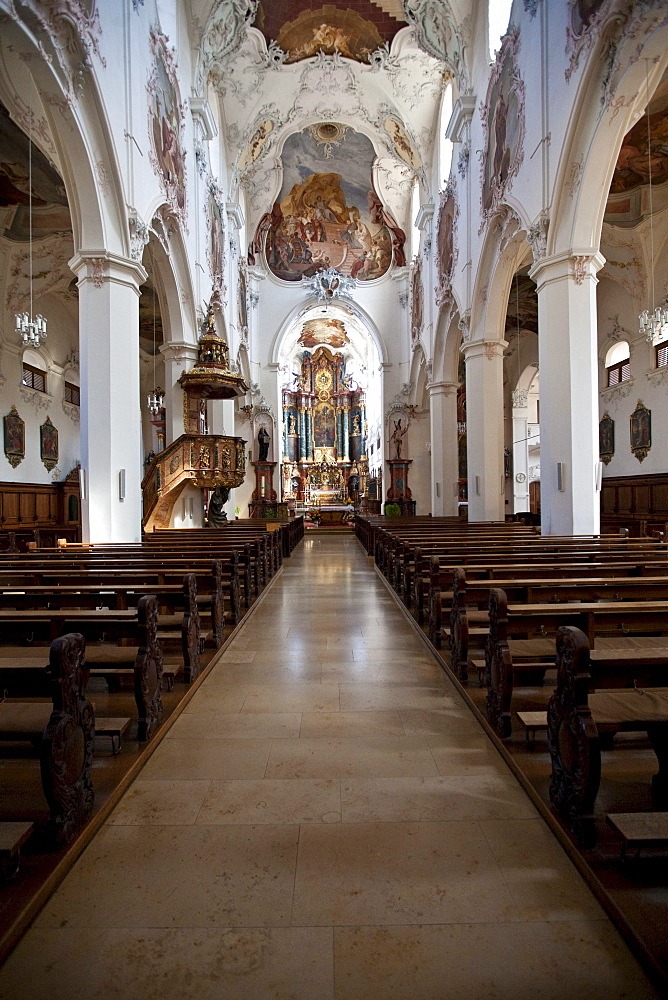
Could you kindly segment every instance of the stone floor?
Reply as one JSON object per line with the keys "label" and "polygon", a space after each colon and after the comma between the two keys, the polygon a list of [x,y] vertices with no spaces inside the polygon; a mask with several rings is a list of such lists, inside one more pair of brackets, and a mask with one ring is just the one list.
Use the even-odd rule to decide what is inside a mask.
{"label": "stone floor", "polygon": [[1,1000],[95,998],[131,1000],[469,1000],[600,1000],[657,997],[626,946],[519,785],[393,600],[352,535],[307,537],[128,791],[0,972]]}

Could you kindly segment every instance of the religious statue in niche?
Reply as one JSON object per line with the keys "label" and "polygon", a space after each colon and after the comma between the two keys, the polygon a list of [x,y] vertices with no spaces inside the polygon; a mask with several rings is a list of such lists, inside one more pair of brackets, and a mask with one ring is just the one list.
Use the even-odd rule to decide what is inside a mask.
{"label": "religious statue in niche", "polygon": [[185,154],[182,148],[182,136],[184,125],[184,111],[181,105],[176,75],[171,54],[167,48],[165,36],[152,28],[150,39],[155,62],[154,69],[148,85],[149,97],[149,130],[152,142],[150,158],[156,172],[161,179],[167,196],[173,207],[182,219],[185,214]]}
{"label": "religious statue in niche", "polygon": [[599,424],[599,451],[600,461],[608,466],[614,455],[614,421],[606,410]]}
{"label": "religious statue in niche", "polygon": [[41,460],[48,471],[51,471],[57,465],[59,456],[58,431],[52,423],[49,416],[40,428],[40,454]]}
{"label": "religious statue in niche", "polygon": [[630,418],[630,436],[631,450],[640,463],[646,458],[651,446],[651,412],[643,404],[639,399],[636,408]]}
{"label": "religious statue in niche", "polygon": [[408,425],[406,424],[402,426],[402,416],[396,421],[394,421],[394,427],[391,436],[391,441],[394,445],[396,453],[396,459],[401,459],[402,455],[403,439],[408,429]]}
{"label": "religious statue in niche", "polygon": [[517,175],[523,159],[525,88],[517,67],[517,59],[519,48],[519,33],[516,28],[510,28],[504,39],[491,75],[486,100],[481,107],[481,119],[485,133],[485,148],[481,163],[482,206],[482,222],[480,232],[499,206],[513,178]]}
{"label": "religious statue in niche", "polygon": [[268,459],[270,440],[270,436],[267,431],[265,425],[261,425],[258,435],[258,459],[260,462],[267,461]]}
{"label": "religious statue in niche", "polygon": [[230,489],[219,485],[214,490],[210,496],[207,514],[207,523],[209,527],[214,528],[223,527],[227,522],[227,517],[224,506],[229,497]]}

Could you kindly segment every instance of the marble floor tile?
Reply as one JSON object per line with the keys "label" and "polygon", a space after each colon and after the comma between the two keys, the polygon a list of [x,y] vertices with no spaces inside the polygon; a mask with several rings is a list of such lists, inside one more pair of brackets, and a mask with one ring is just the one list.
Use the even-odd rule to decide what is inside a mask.
{"label": "marble floor tile", "polygon": [[210,786],[210,780],[145,780],[141,778],[133,783],[111,815],[108,821],[110,826],[127,825],[187,825],[195,822]]}
{"label": "marble floor tile", "polygon": [[[194,929],[114,928],[103,931],[81,929],[31,930],[0,974],[0,996],[19,1000],[72,1000],[75,996],[81,1000],[293,1000],[297,997],[312,1000],[333,1000],[333,946],[331,929],[290,927]],[[31,967],[31,975],[25,975],[29,953],[39,953],[44,974]]]}
{"label": "marble floor tile", "polygon": [[266,739],[244,739],[186,740],[177,738],[162,742],[141,772],[143,780],[154,780],[185,779],[190,780],[244,778],[263,778],[273,741]]}
{"label": "marble floor tile", "polygon": [[329,683],[295,683],[282,685],[270,684],[250,688],[243,705],[242,712],[312,712],[317,711],[330,712],[339,710],[339,688],[337,684]]}
{"label": "marble floor tile", "polygon": [[[299,826],[275,825],[152,826],[149,833],[141,826],[104,827],[37,918],[36,925],[41,928],[167,927],[198,927],[287,926],[290,918]],[[93,879],[96,891],[85,891]]]}
{"label": "marble floor tile", "polygon": [[186,706],[183,715],[199,715],[214,712],[237,712],[241,710],[248,693],[247,688],[242,686],[230,687],[224,687],[217,685],[212,678],[207,677],[198,692],[198,697],[192,699]]}
{"label": "marble floor tile", "polygon": [[443,689],[439,687],[396,685],[353,684],[341,683],[340,688],[340,702],[342,711],[398,711],[410,709],[430,710],[438,707],[444,698]]}
{"label": "marble floor tile", "polygon": [[254,781],[214,781],[210,783],[197,818],[198,824],[331,823],[340,822],[341,815],[340,783],[338,779],[304,779],[276,780],[265,779]]}
{"label": "marble floor tile", "polygon": [[352,823],[301,827],[292,923],[303,925],[446,923],[502,921],[515,918],[515,907],[509,899],[508,886],[477,823],[466,822],[402,822],[398,823]]}
{"label": "marble floor tile", "polygon": [[299,736],[302,717],[300,713],[258,713],[251,712],[238,714],[224,713],[215,713],[204,736],[205,739],[246,739],[250,738],[269,739],[281,739]]}
{"label": "marble floor tile", "polygon": [[404,728],[399,713],[345,712],[337,713],[303,713],[299,734],[302,738],[329,737],[337,738],[379,736],[405,736]]}
{"label": "marble floor tile", "polygon": [[484,821],[481,816],[481,828],[493,854],[504,873],[512,896],[525,920],[572,920],[584,916],[602,920],[604,914],[599,904],[573,865],[558,844],[541,819],[506,818],[494,821]]}
{"label": "marble floor tile", "polygon": [[656,992],[609,922],[584,920],[575,922],[511,924],[495,922],[438,926],[370,927],[338,927],[334,933],[336,1000],[356,1000],[374,998],[389,1000],[555,1000],[659,1000]]}
{"label": "marble floor tile", "polygon": [[343,780],[341,786],[342,821],[346,823],[379,821],[386,822],[437,821],[536,818],[537,812],[512,776],[498,775],[470,775],[464,783],[457,777],[400,777],[360,778]]}
{"label": "marble floor tile", "polygon": [[413,776],[434,775],[438,773],[432,755],[420,737],[369,737],[365,738],[331,738],[288,740],[275,741],[272,747],[266,771],[266,777],[273,778],[380,776]]}

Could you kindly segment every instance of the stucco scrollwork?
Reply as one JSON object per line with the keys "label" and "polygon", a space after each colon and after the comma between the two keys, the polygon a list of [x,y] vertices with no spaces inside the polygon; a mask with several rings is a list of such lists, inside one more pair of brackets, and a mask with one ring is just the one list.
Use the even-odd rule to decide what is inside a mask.
{"label": "stucco scrollwork", "polygon": [[527,240],[531,248],[534,262],[537,262],[545,257],[547,252],[547,242],[549,226],[549,217],[545,214],[541,214],[535,222],[531,225],[527,234]]}
{"label": "stucco scrollwork", "polygon": [[403,0],[403,7],[406,18],[413,27],[418,45],[431,56],[446,64],[452,71],[456,78],[460,92],[468,89],[468,77],[465,61],[465,47],[463,38],[453,12],[447,0]]}
{"label": "stucco scrollwork", "polygon": [[200,48],[200,60],[198,70],[199,84],[206,84],[210,72],[214,65],[222,63],[237,51],[243,42],[247,28],[255,19],[260,0],[217,0],[212,9],[203,32]]}
{"label": "stucco scrollwork", "polygon": [[149,240],[149,229],[140,217],[135,213],[129,217],[130,247],[130,255],[133,260],[141,262],[144,248]]}

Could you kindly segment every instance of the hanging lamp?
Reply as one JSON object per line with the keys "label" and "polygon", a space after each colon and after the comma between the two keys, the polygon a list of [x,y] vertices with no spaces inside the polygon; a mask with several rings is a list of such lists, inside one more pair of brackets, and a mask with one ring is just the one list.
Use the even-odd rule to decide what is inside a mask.
{"label": "hanging lamp", "polygon": [[16,314],[16,332],[22,343],[23,347],[39,348],[42,341],[46,339],[46,334],[47,321],[41,314],[33,315],[33,249],[32,226],[32,202],[33,198],[32,185],[32,80],[30,86],[30,97],[28,123],[28,176],[29,220],[29,311]]}
{"label": "hanging lamp", "polygon": [[650,249],[651,264],[650,283],[650,295],[649,309],[645,309],[639,316],[639,324],[640,332],[650,344],[655,345],[668,338],[668,308],[661,306],[654,307],[655,299],[655,271],[654,248],[653,215],[653,198],[651,152],[651,127],[648,60],[646,57],[647,119],[647,151],[649,186]]}

